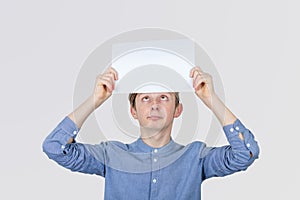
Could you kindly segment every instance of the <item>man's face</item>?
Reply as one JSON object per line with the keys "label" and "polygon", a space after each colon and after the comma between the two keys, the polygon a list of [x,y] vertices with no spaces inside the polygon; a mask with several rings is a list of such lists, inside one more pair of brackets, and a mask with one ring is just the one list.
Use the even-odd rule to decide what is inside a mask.
{"label": "man's face", "polygon": [[152,134],[147,136],[152,136],[158,133],[166,131],[171,134],[173,119],[180,116],[182,110],[182,106],[180,103],[175,109],[175,97],[174,93],[141,93],[136,95],[136,99],[135,108],[131,107],[131,112],[133,117],[138,120],[142,131]]}

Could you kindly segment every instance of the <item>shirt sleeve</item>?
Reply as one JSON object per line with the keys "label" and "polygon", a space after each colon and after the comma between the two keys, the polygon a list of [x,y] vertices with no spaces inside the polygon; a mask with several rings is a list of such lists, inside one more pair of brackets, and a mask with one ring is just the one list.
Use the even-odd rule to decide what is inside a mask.
{"label": "shirt sleeve", "polygon": [[[245,170],[258,158],[259,152],[259,148],[258,144],[255,140],[253,135],[250,130],[243,125],[238,118],[233,124],[227,125],[223,127],[223,129],[227,138],[229,145],[224,146],[220,147],[205,147],[201,154],[201,158],[203,158],[203,174],[205,179],[212,177],[220,176],[224,176],[240,171]],[[243,134],[244,140],[240,139],[239,133]]]}
{"label": "shirt sleeve", "polygon": [[[104,151],[104,145],[100,144],[96,145],[90,145],[78,143],[74,140],[78,134],[79,130],[76,125],[69,117],[65,117],[58,125],[46,138],[43,143],[43,150],[49,158],[53,160],[62,166],[72,171],[76,171],[89,174],[95,174],[105,176]],[[73,143],[68,144],[69,138],[73,138]],[[97,152],[97,157],[93,155],[96,155],[92,152]]]}

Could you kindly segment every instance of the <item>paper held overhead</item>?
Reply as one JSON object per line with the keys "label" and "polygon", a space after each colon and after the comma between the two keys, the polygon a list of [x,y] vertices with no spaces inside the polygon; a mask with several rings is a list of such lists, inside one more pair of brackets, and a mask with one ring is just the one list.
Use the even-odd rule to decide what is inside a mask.
{"label": "paper held overhead", "polygon": [[189,76],[190,71],[193,66],[188,60],[174,52],[165,49],[150,47],[145,47],[131,50],[124,53],[118,57],[115,58],[112,63],[112,67],[115,68],[118,73],[119,79],[116,83],[115,93],[122,93],[141,92],[145,93],[152,92],[192,92],[193,90],[191,78]]}

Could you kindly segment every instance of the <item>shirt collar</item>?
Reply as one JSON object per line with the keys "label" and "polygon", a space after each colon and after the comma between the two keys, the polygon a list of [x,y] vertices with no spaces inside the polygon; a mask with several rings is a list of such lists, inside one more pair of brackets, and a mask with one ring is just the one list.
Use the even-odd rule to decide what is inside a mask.
{"label": "shirt collar", "polygon": [[139,138],[136,142],[136,147],[141,151],[146,153],[158,151],[156,152],[166,152],[170,150],[174,146],[174,142],[171,136],[170,139],[169,143],[161,147],[157,148],[152,147],[146,144],[142,139],[143,138]]}

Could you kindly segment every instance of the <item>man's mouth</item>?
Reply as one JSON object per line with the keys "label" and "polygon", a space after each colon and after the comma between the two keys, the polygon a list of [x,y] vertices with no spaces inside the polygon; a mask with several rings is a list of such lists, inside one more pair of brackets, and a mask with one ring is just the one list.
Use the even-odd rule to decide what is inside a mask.
{"label": "man's mouth", "polygon": [[152,115],[151,115],[146,118],[152,120],[157,120],[162,119],[162,116]]}

